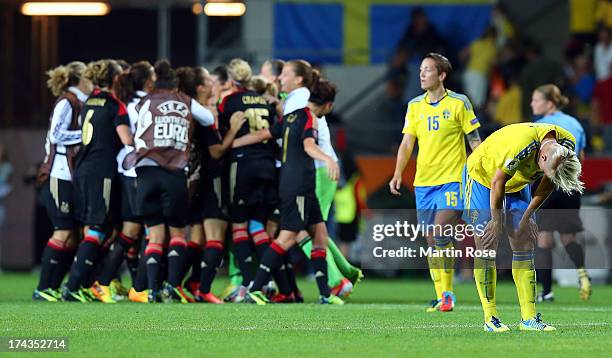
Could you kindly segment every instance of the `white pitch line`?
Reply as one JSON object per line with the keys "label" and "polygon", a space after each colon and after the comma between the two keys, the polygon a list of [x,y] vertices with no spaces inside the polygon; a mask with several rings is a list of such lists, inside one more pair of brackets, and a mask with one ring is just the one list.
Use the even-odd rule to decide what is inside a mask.
{"label": "white pitch line", "polygon": [[[348,327],[277,327],[261,326],[230,327],[224,328],[202,327],[162,327],[158,328],[136,327],[124,327],[123,330],[131,331],[152,332],[164,331],[173,332],[213,332],[246,331],[261,331],[265,332],[278,331],[329,331],[333,332],[350,331],[361,331],[365,330],[370,331],[374,330],[378,331],[393,330],[418,330],[437,329],[482,328],[482,324],[441,324],[431,325],[420,324],[418,325],[384,326]],[[46,329],[45,331],[56,333],[71,331],[117,332],[122,330],[115,327],[73,327],[66,329]],[[590,322],[588,323],[579,323],[557,324],[555,326],[560,328],[569,327],[605,327],[612,326],[611,322]],[[13,329],[5,327],[4,332],[11,332]],[[508,324],[509,327],[518,327],[518,324]]]}

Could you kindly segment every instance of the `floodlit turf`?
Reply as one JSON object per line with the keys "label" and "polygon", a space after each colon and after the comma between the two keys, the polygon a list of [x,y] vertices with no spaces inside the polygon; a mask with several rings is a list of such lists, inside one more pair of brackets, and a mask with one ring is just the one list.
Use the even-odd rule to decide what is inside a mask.
{"label": "floodlit turf", "polygon": [[[323,306],[312,304],[255,306],[251,305],[155,304],[120,303],[115,305],[68,303],[33,303],[29,299],[37,278],[32,275],[0,274],[0,336],[35,337],[69,337],[70,355],[111,357],[120,356],[239,356],[244,357],[305,355],[312,356],[452,356],[570,356],[579,357],[610,356],[612,349],[612,287],[595,286],[593,299],[586,303],[579,300],[576,288],[555,288],[556,303],[537,305],[545,321],[555,324],[559,331],[550,333],[520,332],[517,327],[519,313],[514,286],[509,282],[502,283],[497,287],[501,318],[513,330],[505,335],[482,332],[482,314],[473,281],[456,286],[459,301],[455,311],[450,313],[424,313],[424,304],[432,295],[431,285],[428,281],[367,280],[358,286],[351,300],[344,306]],[[314,282],[301,281],[307,301],[313,303],[316,295]],[[215,283],[214,291],[219,292],[226,280]]]}

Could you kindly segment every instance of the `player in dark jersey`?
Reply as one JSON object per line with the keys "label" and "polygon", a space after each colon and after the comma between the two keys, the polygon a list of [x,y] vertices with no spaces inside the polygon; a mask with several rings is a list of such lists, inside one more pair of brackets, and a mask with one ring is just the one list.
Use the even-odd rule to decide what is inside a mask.
{"label": "player in dark jersey", "polygon": [[[132,278],[133,286],[141,287],[143,292],[146,285],[146,277],[137,278],[138,256],[137,242],[140,237],[142,230],[141,220],[136,212],[136,170],[123,170],[122,164],[123,160],[128,153],[135,149],[131,146],[124,146],[116,157],[119,184],[121,185],[119,204],[120,208],[116,214],[122,219],[121,230],[118,234],[105,259],[103,267],[97,281],[93,284],[92,292],[101,302],[112,302],[118,293],[128,292],[115,277],[120,266],[128,253],[128,265]],[[127,71],[120,74],[113,87],[114,92],[123,103],[128,103],[126,108],[128,113],[131,135],[135,133],[137,118],[135,107],[142,97],[151,90],[155,81],[155,74],[152,65],[147,61],[142,61],[134,64]],[[139,291],[131,290],[130,294],[133,299],[137,300]],[[147,295],[144,291],[144,299],[147,300]]]}
{"label": "player in dark jersey", "polygon": [[[253,262],[252,247],[253,241],[257,256],[260,260],[271,240],[264,226],[267,220],[267,215],[276,204],[274,200],[276,196],[275,179],[274,142],[270,140],[234,149],[230,153],[229,179],[230,185],[230,214],[232,222],[233,249],[243,277],[242,284],[232,297],[233,302],[243,301],[253,277],[250,266]],[[235,59],[228,64],[228,70],[233,92],[225,97],[218,106],[220,123],[222,127],[227,123],[227,118],[236,112],[244,112],[248,122],[244,124],[238,133],[237,138],[258,130],[270,127],[273,111],[263,96],[248,89],[251,79],[251,68],[245,60]],[[285,266],[281,265],[280,269],[273,273],[280,290],[287,295],[292,292],[284,270]]]}
{"label": "player in dark jersey", "polygon": [[[327,267],[326,263],[327,231],[321,213],[315,191],[315,172],[314,159],[326,162],[330,179],[337,180],[339,172],[338,164],[317,146],[317,122],[308,108],[298,108],[284,115],[281,123],[277,122],[270,130],[263,130],[236,140],[233,145],[237,147],[273,138],[282,138],[283,142],[282,163],[279,188],[281,224],[279,236],[270,246],[263,257],[248,296],[248,301],[265,305],[268,301],[261,291],[262,286],[268,280],[270,272],[280,266],[288,249],[296,244],[297,234],[302,230],[307,230],[313,239],[311,260],[320,294],[319,302],[325,304],[344,304],[342,300],[332,294],[327,282]],[[289,93],[314,86],[319,80],[318,72],[302,59],[286,63],[280,77],[283,90]]]}
{"label": "player in dark jersey", "polygon": [[[219,161],[230,147],[235,136],[246,119],[239,113],[230,119],[230,127],[224,138],[221,137],[216,125],[207,127],[195,127],[190,164],[190,197],[190,241],[187,248],[187,260],[192,272],[188,282],[189,290],[198,302],[221,303],[224,302],[210,292],[211,285],[224,254],[224,240],[227,227],[227,218],[223,213],[222,184]],[[179,68],[177,72],[179,79],[179,90],[194,98],[201,104],[213,108],[216,100],[211,77],[206,69],[200,67],[188,68]]]}
{"label": "player in dark jersey", "polygon": [[47,72],[49,77],[47,84],[54,96],[58,97],[54,106],[46,139],[46,157],[39,171],[39,181],[42,185],[41,195],[54,229],[53,235],[48,241],[42,256],[40,277],[38,285],[32,296],[32,300],[38,300],[55,302],[61,299],[59,289],[61,282],[70,266],[76,246],[77,240],[74,234],[77,226],[74,220],[72,173],[76,151],[81,142],[81,131],[79,120],[81,108],[93,88],[92,83],[82,75],[86,67],[84,63],[75,61],[66,65],[59,66]]}
{"label": "player in dark jersey", "polygon": [[[175,72],[168,61],[163,60],[156,63],[155,70],[157,77],[154,91],[142,99],[138,106],[139,117],[135,139],[136,151],[129,154],[124,162],[126,168],[136,165],[137,177],[137,200],[140,213],[149,231],[149,242],[145,251],[149,292],[149,303],[161,300],[188,302],[190,298],[180,285],[184,274],[186,245],[184,227],[186,223],[188,202],[187,181],[185,170],[188,163],[192,137],[193,119],[203,126],[210,126],[214,124],[214,114],[186,94],[177,91],[177,80]],[[168,278],[162,289],[160,278],[160,266],[166,235],[166,225],[171,233],[168,248]]]}
{"label": "player in dark jersey", "polygon": [[116,173],[116,157],[121,145],[132,145],[132,137],[129,127],[129,121],[125,105],[111,93],[111,87],[122,70],[114,60],[101,60],[88,65],[83,75],[92,81],[96,87],[84,105],[81,113],[82,121],[82,140],[83,146],[77,157],[74,176],[77,212],[84,227],[84,238],[79,247],[70,272],[70,277],[61,295],[64,300],[85,302],[87,298],[82,286],[86,282],[96,260],[100,246],[105,242],[111,196],[111,185]]}

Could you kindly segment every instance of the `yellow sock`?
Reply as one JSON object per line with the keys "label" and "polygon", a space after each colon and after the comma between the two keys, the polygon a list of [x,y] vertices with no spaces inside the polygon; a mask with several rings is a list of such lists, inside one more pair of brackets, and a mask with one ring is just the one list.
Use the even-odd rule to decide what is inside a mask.
{"label": "yellow sock", "polygon": [[440,258],[434,257],[428,257],[427,259],[428,261],[430,276],[433,282],[437,299],[442,299],[441,281],[440,268]]}
{"label": "yellow sock", "polygon": [[[446,257],[440,258],[441,264],[439,272],[440,272],[440,283],[442,292],[453,292],[454,261],[454,257],[450,256]],[[452,241],[444,246],[436,246],[437,250],[444,249],[453,249],[453,245]]]}
{"label": "yellow sock", "polygon": [[487,260],[479,258],[474,258],[474,276],[478,293],[480,298],[484,313],[485,322],[488,322],[492,316],[498,317],[496,306],[496,267],[495,260]]}
{"label": "yellow sock", "polygon": [[512,274],[517,291],[521,313],[522,320],[526,320],[533,319],[536,315],[535,301],[536,295],[536,276],[534,268],[533,251],[513,251]]}

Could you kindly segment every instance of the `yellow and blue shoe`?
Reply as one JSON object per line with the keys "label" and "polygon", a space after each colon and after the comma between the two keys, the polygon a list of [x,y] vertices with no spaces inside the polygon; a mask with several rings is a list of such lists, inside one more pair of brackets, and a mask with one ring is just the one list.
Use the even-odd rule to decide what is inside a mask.
{"label": "yellow and blue shoe", "polygon": [[110,287],[108,286],[101,285],[97,280],[92,286],[90,289],[91,293],[95,296],[98,301],[105,303],[116,303],[112,296]]}
{"label": "yellow and blue shoe", "polygon": [[328,297],[322,296],[319,297],[319,299],[318,303],[321,304],[340,305],[344,305],[345,303],[342,299],[332,294]]}
{"label": "yellow and blue shoe", "polygon": [[556,331],[556,328],[548,324],[544,323],[541,319],[541,313],[537,313],[536,317],[526,321],[522,320],[521,321],[519,326],[521,331]]}
{"label": "yellow and blue shoe", "polygon": [[262,291],[255,291],[253,292],[248,292],[246,293],[245,298],[243,302],[248,303],[254,303],[258,305],[265,305],[270,302]]}
{"label": "yellow and blue shoe", "polygon": [[55,302],[59,301],[54,290],[47,288],[48,289],[39,290],[35,290],[32,296],[32,300],[37,301]]}
{"label": "yellow and blue shoe", "polygon": [[427,313],[435,312],[439,311],[439,309],[442,303],[442,300],[440,299],[435,299],[430,301],[430,308],[429,306],[426,310]]}
{"label": "yellow and blue shoe", "polygon": [[448,312],[452,311],[455,305],[456,299],[455,294],[449,291],[445,291],[444,293],[443,291],[441,303],[438,309],[441,312]]}
{"label": "yellow and blue shoe", "polygon": [[490,320],[484,323],[484,331],[487,332],[506,332],[510,330],[506,325],[502,323],[500,319],[494,316],[492,316]]}

